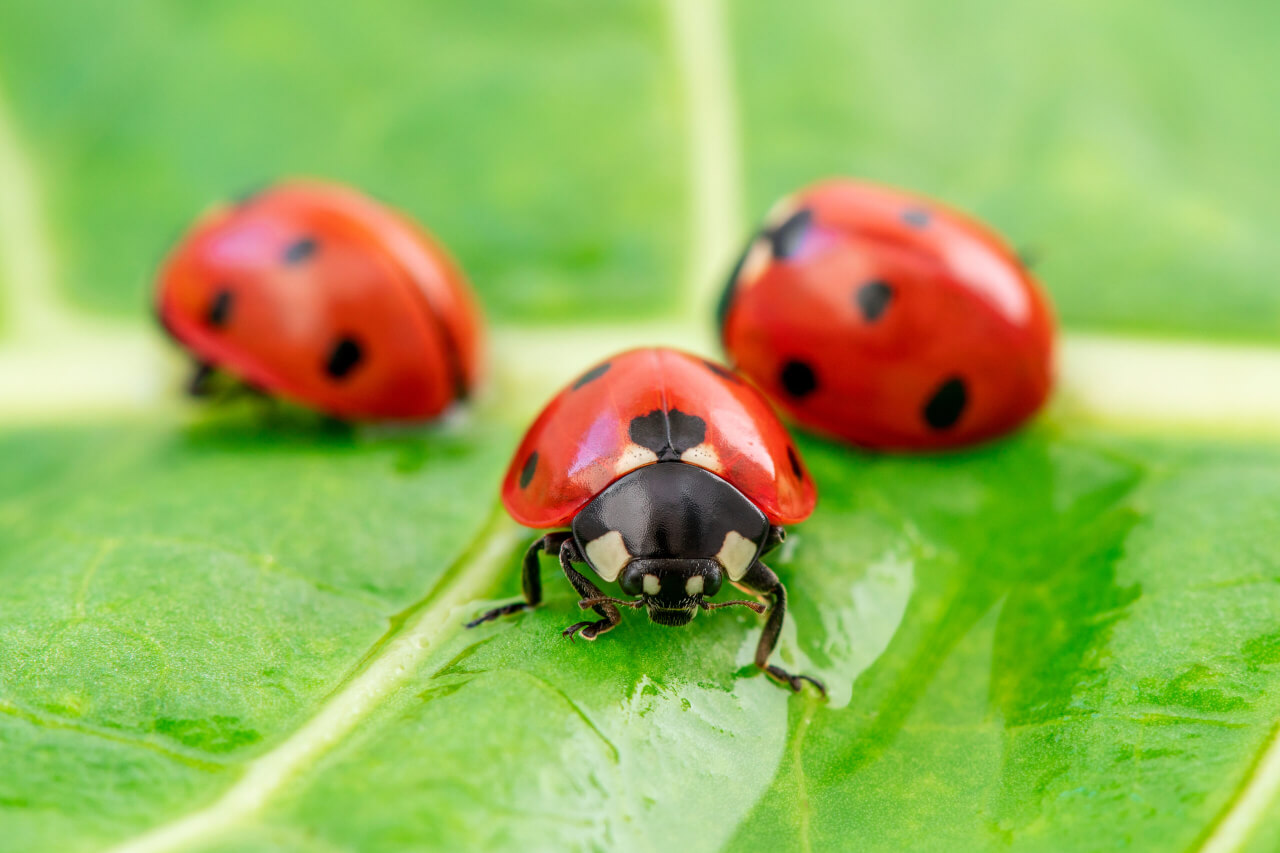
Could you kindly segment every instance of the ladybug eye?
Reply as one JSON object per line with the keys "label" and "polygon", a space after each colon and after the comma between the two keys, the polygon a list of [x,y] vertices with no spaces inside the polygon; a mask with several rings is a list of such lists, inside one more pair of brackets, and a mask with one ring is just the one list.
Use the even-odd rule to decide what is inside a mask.
{"label": "ladybug eye", "polygon": [[228,323],[234,302],[234,294],[229,290],[224,288],[217,291],[208,307],[205,318],[207,325],[217,328],[223,327]]}
{"label": "ladybug eye", "polygon": [[331,350],[325,366],[326,374],[335,379],[341,379],[347,376],[361,361],[363,357],[362,349],[358,342],[349,337],[343,337],[336,342]]}
{"label": "ladybug eye", "polygon": [[875,322],[881,317],[891,301],[893,296],[893,290],[889,284],[881,280],[873,280],[860,286],[855,293],[855,302],[867,323]]}
{"label": "ladybug eye", "polygon": [[282,256],[285,263],[291,265],[303,262],[313,255],[319,247],[315,239],[308,237],[304,237],[289,245]]}

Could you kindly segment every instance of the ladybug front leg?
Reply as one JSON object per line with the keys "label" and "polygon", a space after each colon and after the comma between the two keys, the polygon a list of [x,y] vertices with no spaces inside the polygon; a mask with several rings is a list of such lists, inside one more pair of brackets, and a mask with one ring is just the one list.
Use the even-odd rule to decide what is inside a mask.
{"label": "ladybug front leg", "polygon": [[489,610],[477,618],[466,624],[466,628],[472,628],[489,621],[536,606],[541,602],[542,596],[539,558],[542,553],[552,554],[561,551],[562,545],[573,542],[569,531],[556,531],[545,535],[535,540],[526,551],[522,565],[522,588],[525,600]]}
{"label": "ladybug front leg", "polygon": [[[583,600],[605,598],[604,594],[586,577],[573,568],[572,563],[576,562],[581,563],[585,562],[576,544],[572,539],[567,539],[561,546],[559,553],[561,568],[568,579]],[[621,613],[615,605],[608,603],[600,603],[592,606],[596,613],[605,618],[597,621],[584,621],[576,623],[563,631],[562,635],[568,637],[572,640],[578,635],[590,641],[613,628],[621,622]]]}
{"label": "ladybug front leg", "polygon": [[775,573],[762,562],[757,561],[738,584],[752,592],[770,598],[770,605],[765,625],[758,643],[754,663],[774,680],[798,692],[806,681],[811,683],[825,696],[825,686],[818,680],[805,675],[794,675],[775,665],[768,664],[769,659],[777,644],[786,614],[787,593],[785,587]]}
{"label": "ladybug front leg", "polygon": [[192,374],[187,382],[186,389],[188,395],[194,398],[201,398],[209,396],[213,389],[213,379],[215,375],[215,368],[210,363],[196,360]]}

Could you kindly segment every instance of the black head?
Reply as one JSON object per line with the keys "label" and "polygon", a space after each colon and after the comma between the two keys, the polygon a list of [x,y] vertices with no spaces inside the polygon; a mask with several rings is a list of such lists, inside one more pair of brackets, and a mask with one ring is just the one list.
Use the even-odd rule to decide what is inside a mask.
{"label": "black head", "polygon": [[590,567],[606,581],[618,581],[624,594],[635,597],[634,606],[644,606],[653,622],[665,625],[686,625],[700,609],[708,609],[705,599],[717,594],[726,576],[737,581],[755,564],[771,527],[761,511],[737,489],[710,471],[682,462],[660,462],[633,471],[611,485],[582,510],[573,522],[573,534]]}
{"label": "black head", "polygon": [[686,624],[692,619],[704,597],[714,596],[719,590],[722,583],[722,567],[713,559],[656,559],[633,559],[619,578],[619,584],[624,594],[640,597],[652,621],[660,624],[677,626]]}

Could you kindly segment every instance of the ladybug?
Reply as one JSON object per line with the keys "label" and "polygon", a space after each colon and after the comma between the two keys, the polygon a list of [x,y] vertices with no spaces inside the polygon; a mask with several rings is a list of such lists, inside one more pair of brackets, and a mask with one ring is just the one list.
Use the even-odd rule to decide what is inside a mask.
{"label": "ladybug", "polygon": [[[761,559],[784,540],[784,525],[804,520],[815,507],[816,488],[787,432],[767,402],[747,381],[721,365],[670,348],[629,350],[589,369],[558,394],[537,417],[517,450],[502,484],[502,501],[513,519],[528,527],[551,530],[530,544],[523,561],[523,600],[485,613],[467,627],[540,604],[539,554],[557,555],[564,574],[581,597],[580,606],[603,618],[572,624],[562,635],[593,640],[621,623],[620,608],[645,608],[652,622],[667,626],[684,626],[700,611],[741,605],[763,614],[767,608],[758,601],[711,601],[726,580],[746,592],[769,599],[765,625],[756,649],[755,664],[774,679],[796,690],[813,678],[792,674],[768,662],[785,621],[786,587]],[[616,583],[627,598],[608,597],[577,566],[584,566],[602,581]]]}
{"label": "ladybug", "polygon": [[1016,428],[1044,404],[1053,383],[1054,322],[1048,300],[1013,250],[982,223],[929,199],[900,190],[838,178],[815,184],[782,203],[768,225],[753,239],[732,274],[720,303],[719,322],[723,343],[732,363],[770,395],[795,421],[814,430],[867,448],[913,450],[950,448],[980,442]]}
{"label": "ladybug", "polygon": [[156,308],[161,323],[198,361],[191,392],[206,392],[215,369],[226,371],[251,388],[284,397],[342,419],[425,419],[436,415],[471,391],[479,376],[481,316],[464,276],[440,246],[406,216],[346,187],[313,181],[288,181],[265,189],[233,205],[223,205],[204,216],[173,251],[160,272]]}

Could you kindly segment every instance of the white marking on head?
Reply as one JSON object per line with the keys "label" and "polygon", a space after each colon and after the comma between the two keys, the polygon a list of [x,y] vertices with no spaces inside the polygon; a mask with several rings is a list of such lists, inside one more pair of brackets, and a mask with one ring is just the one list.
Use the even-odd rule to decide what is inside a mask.
{"label": "white marking on head", "polygon": [[690,597],[702,594],[704,587],[704,579],[702,575],[695,575],[688,578],[686,582],[686,592]]}
{"label": "white marking on head", "polygon": [[645,574],[643,577],[643,591],[646,595],[655,596],[660,592],[660,582],[657,576],[653,574]]}
{"label": "white marking on head", "polygon": [[704,442],[685,451],[680,457],[681,461],[718,473],[722,470],[720,460],[714,447],[708,442]]}
{"label": "white marking on head", "polygon": [[653,450],[631,443],[622,452],[615,466],[615,473],[624,474],[644,466],[658,461],[658,456]]}
{"label": "white marking on head", "polygon": [[600,577],[609,582],[615,581],[623,569],[633,559],[626,549],[622,534],[618,531],[611,531],[587,543],[585,548],[586,556],[591,565]]}
{"label": "white marking on head", "polygon": [[745,575],[754,562],[758,548],[756,543],[744,537],[736,531],[730,531],[726,536],[722,547],[716,556],[717,561],[724,567],[727,575],[731,581],[738,581]]}

